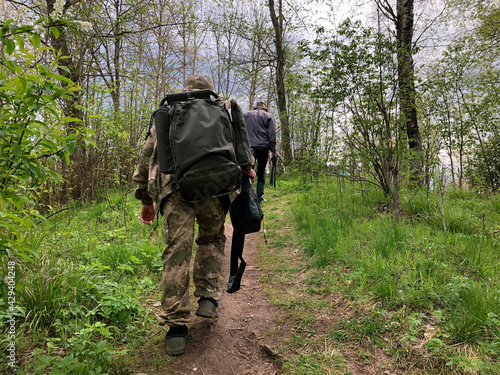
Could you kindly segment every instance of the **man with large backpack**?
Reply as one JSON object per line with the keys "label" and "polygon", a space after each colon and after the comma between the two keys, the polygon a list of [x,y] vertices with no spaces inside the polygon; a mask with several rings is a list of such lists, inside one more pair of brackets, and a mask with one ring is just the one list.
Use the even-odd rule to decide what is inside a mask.
{"label": "man with large backpack", "polygon": [[169,329],[166,335],[166,350],[168,355],[181,355],[185,350],[191,311],[189,293],[190,267],[196,220],[198,224],[197,249],[193,266],[194,296],[198,298],[197,316],[208,318],[218,318],[217,306],[221,295],[220,282],[225,243],[224,224],[230,201],[229,194],[237,190],[240,176],[246,175],[255,178],[255,173],[252,168],[253,159],[242,111],[234,99],[224,105],[213,91],[212,79],[203,75],[194,75],[187,78],[183,92],[167,95],[154,115],[155,123],[151,128],[142,151],[138,166],[133,176],[137,186],[134,196],[142,201],[140,218],[143,223],[151,225],[155,217],[155,207],[163,217],[163,238],[166,246],[162,256],[162,312],[159,317],[160,325],[168,325]]}
{"label": "man with large backpack", "polygon": [[253,110],[247,111],[244,115],[247,126],[250,145],[251,145],[257,164],[257,194],[260,202],[265,201],[264,197],[265,179],[265,170],[268,162],[269,154],[269,150],[274,155],[280,156],[276,151],[276,123],[273,115],[268,112],[266,104],[264,102],[258,101]]}

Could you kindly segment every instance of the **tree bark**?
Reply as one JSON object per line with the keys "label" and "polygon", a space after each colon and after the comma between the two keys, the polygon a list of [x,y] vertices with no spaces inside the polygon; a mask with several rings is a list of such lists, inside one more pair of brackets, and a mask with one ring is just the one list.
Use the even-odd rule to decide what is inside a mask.
{"label": "tree bark", "polygon": [[398,81],[400,92],[401,113],[408,138],[411,159],[410,164],[411,180],[415,182],[421,181],[422,177],[423,163],[422,142],[417,120],[416,101],[415,78],[413,55],[414,9],[414,0],[397,0],[397,11],[396,24],[398,48],[397,50],[398,58]]}
{"label": "tree bark", "polygon": [[121,48],[122,44],[121,29],[119,16],[122,11],[122,5],[121,1],[115,1],[115,11],[117,16],[116,23],[114,26],[114,48],[113,61],[114,77],[112,77],[113,84],[111,90],[111,96],[112,96],[115,113],[116,115],[120,111],[121,83],[121,75],[120,71],[121,57]]}
{"label": "tree bark", "polygon": [[289,125],[287,109],[285,85],[284,83],[285,73],[285,53],[283,43],[283,23],[282,0],[278,0],[278,16],[276,13],[275,4],[274,0],[269,0],[270,15],[275,32],[275,41],[277,62],[276,69],[276,86],[278,101],[279,117],[281,129],[281,144],[286,165],[292,161],[292,157]]}
{"label": "tree bark", "polygon": [[[88,168],[87,164],[88,160],[83,146],[78,146],[70,157],[70,166],[63,162],[62,169],[62,174],[64,182],[62,192],[73,199],[77,199],[82,197],[86,188],[84,176]],[[66,30],[59,28],[59,36],[55,37],[52,33],[48,33],[51,46],[64,58],[63,63],[68,70],[58,67],[58,73],[75,83],[80,85],[82,82],[83,72],[81,56],[79,61],[76,60],[70,49],[70,45],[66,34]],[[73,96],[64,100],[64,111],[66,116],[82,121],[84,116],[82,108],[83,98],[81,92],[75,92]],[[47,0],[47,11],[49,16],[54,10],[55,0]],[[78,120],[74,122],[68,122],[68,131],[71,132],[81,124]],[[67,197],[62,197],[61,202]]]}

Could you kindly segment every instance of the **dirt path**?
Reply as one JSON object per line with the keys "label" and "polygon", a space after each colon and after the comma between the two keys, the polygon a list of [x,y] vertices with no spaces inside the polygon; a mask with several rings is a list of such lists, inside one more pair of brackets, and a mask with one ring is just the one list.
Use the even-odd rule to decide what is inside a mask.
{"label": "dirt path", "polygon": [[[269,297],[263,292],[260,280],[260,270],[257,258],[257,245],[260,234],[255,233],[246,236],[245,241],[244,258],[247,263],[247,267],[243,276],[241,288],[238,292],[230,294],[226,293],[227,277],[222,280],[223,294],[219,309],[219,318],[212,321],[206,319],[195,317],[190,328],[190,335],[185,354],[175,359],[173,367],[176,375],[187,374],[200,375],[268,375],[279,374],[279,367],[274,363],[269,349],[273,343],[273,338],[267,333],[275,326],[274,321],[276,308],[269,304]],[[224,270],[229,274],[229,258],[232,235],[232,226],[226,223],[226,234],[227,238]]]}

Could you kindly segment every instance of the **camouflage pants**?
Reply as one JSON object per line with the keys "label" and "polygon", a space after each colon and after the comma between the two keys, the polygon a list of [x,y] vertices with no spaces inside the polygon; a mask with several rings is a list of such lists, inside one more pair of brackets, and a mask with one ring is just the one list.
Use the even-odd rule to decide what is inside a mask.
{"label": "camouflage pants", "polygon": [[166,324],[170,326],[188,323],[190,319],[190,299],[189,295],[190,273],[190,267],[195,228],[195,218],[198,223],[198,234],[196,241],[198,248],[196,252],[193,268],[193,279],[195,287],[194,296],[211,298],[217,301],[221,295],[220,279],[222,275],[222,264],[226,239],[224,232],[225,211],[219,199],[215,198],[203,203],[193,203],[186,200],[179,194],[172,194],[167,198],[163,208],[163,237],[165,244],[165,249],[162,255],[163,270],[162,275],[162,307],[163,311],[160,315],[160,323]]}

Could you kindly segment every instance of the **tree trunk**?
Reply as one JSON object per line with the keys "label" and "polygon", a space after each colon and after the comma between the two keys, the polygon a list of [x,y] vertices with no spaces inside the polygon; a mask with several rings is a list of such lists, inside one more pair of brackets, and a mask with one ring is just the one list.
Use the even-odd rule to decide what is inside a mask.
{"label": "tree trunk", "polygon": [[120,26],[121,22],[118,17],[121,13],[121,2],[117,1],[115,4],[115,10],[117,15],[116,24],[114,28],[114,39],[115,45],[113,58],[114,68],[113,86],[111,90],[111,94],[113,101],[115,113],[116,114],[120,111],[121,77],[120,71],[121,55],[121,44],[122,46],[121,28]]}
{"label": "tree trunk", "polygon": [[415,182],[420,182],[422,178],[423,160],[421,135],[420,134],[417,121],[416,97],[413,55],[414,7],[414,0],[397,0],[397,13],[396,24],[398,48],[397,50],[398,58],[398,81],[400,92],[401,113],[405,126],[408,138],[411,160],[410,168],[411,174],[411,180]]}
{"label": "tree trunk", "polygon": [[[83,146],[78,146],[70,157],[70,166],[63,162],[62,169],[62,176],[64,181],[64,185],[61,191],[65,191],[66,197],[61,197],[61,202],[69,196],[73,199],[77,199],[83,196],[87,188],[86,183],[86,172],[88,169],[88,160]],[[56,38],[52,33],[48,33],[52,47],[65,58],[62,62],[68,70],[58,68],[58,73],[77,84],[81,84],[83,75],[82,70],[82,62],[76,60],[71,52],[65,30],[59,28],[59,36]],[[64,99],[64,103],[63,107],[66,116],[83,121],[83,98],[81,92],[76,92],[68,99]],[[47,0],[47,11],[49,15],[54,11],[55,0]],[[80,121],[68,122],[68,132],[71,132],[80,125]]]}
{"label": "tree trunk", "polygon": [[276,13],[274,0],[269,0],[270,15],[275,31],[275,42],[277,58],[276,73],[276,85],[278,101],[278,107],[280,114],[279,118],[281,129],[281,144],[284,155],[285,163],[289,165],[292,160],[289,123],[288,119],[285,86],[284,82],[285,58],[285,53],[283,43],[283,23],[282,0],[278,0],[278,17]]}

